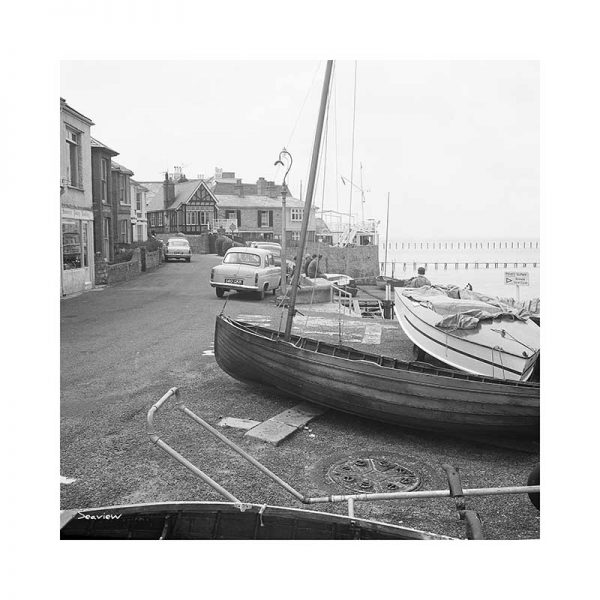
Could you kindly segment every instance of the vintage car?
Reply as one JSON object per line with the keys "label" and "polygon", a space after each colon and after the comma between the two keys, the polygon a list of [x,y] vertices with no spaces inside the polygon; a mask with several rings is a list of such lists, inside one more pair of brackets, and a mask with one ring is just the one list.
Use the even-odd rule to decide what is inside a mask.
{"label": "vintage car", "polygon": [[191,259],[192,253],[188,240],[181,238],[170,238],[164,246],[164,255],[165,263],[172,259],[183,259],[190,263]]}
{"label": "vintage car", "polygon": [[255,292],[263,299],[267,291],[272,291],[274,295],[276,290],[280,285],[281,275],[280,267],[275,266],[273,251],[263,248],[241,247],[236,247],[228,249],[221,264],[211,268],[210,285],[215,289],[217,297],[222,297],[225,291],[234,290],[240,292]]}

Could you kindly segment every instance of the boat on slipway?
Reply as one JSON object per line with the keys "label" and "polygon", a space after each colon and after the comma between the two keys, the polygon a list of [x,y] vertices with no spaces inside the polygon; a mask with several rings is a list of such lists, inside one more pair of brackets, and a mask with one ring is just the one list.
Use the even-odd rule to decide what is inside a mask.
{"label": "boat on slipway", "polygon": [[286,395],[333,409],[403,427],[456,434],[516,436],[534,439],[539,437],[540,386],[536,383],[501,380],[466,373],[448,368],[440,368],[421,362],[407,362],[309,338],[293,335],[286,341],[284,333],[218,315],[216,322],[214,347],[216,360],[221,369],[236,379],[246,382],[254,382],[274,387]]}
{"label": "boat on slipway", "polygon": [[395,289],[395,310],[397,319],[411,341],[429,355],[453,367],[469,373],[504,380],[527,381],[533,373],[540,354],[540,328],[524,310],[507,306],[498,300],[471,291],[454,288],[449,297],[449,289],[426,286],[422,288]]}

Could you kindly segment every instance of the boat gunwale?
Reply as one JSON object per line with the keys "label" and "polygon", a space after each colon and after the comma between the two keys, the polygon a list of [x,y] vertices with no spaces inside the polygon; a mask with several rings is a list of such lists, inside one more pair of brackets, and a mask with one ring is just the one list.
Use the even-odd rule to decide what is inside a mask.
{"label": "boat gunwale", "polygon": [[[317,344],[317,348],[307,348],[298,346],[296,342],[292,341],[287,342],[281,337],[284,333],[246,322],[233,319],[225,315],[220,315],[216,318],[224,319],[242,331],[252,334],[269,341],[287,344],[299,350],[352,362],[362,362],[379,367],[385,370],[398,371],[414,374],[422,374],[435,377],[440,377],[445,380],[457,382],[469,381],[493,386],[508,387],[516,389],[536,391],[540,389],[540,384],[536,382],[527,382],[512,380],[499,380],[495,378],[453,370],[435,366],[426,366],[420,363],[417,369],[409,367],[415,363],[391,357],[380,355],[380,359],[386,359],[394,362],[394,366],[379,364],[377,360],[378,355],[361,351],[345,345],[335,345],[331,343],[297,335],[292,335],[292,340],[309,340]],[[369,357],[373,359],[361,358],[356,359],[323,352],[324,347],[361,354],[365,357]],[[511,393],[504,390],[500,391],[486,390],[486,393]],[[426,383],[431,387],[445,387],[434,383]],[[275,338],[261,333],[262,331],[275,334]]]}
{"label": "boat gunwale", "polygon": [[[69,525],[74,519],[76,515],[81,514],[110,511],[114,512],[120,510],[132,513],[140,509],[155,508],[152,512],[159,513],[165,510],[176,510],[182,507],[193,507],[206,508],[213,507],[217,510],[221,507],[231,509],[237,508],[241,512],[259,513],[269,516],[266,511],[270,509],[278,513],[283,513],[287,512],[296,513],[300,516],[317,517],[325,517],[333,520],[338,519],[350,523],[366,524],[365,529],[377,530],[381,528],[394,530],[399,533],[417,534],[413,537],[424,536],[434,539],[452,540],[456,538],[410,527],[348,515],[295,507],[241,502],[199,501],[159,501],[161,502],[139,503],[109,506],[61,510],[61,514],[70,513],[70,517],[61,524],[61,530]],[[276,514],[270,516],[283,516]]]}

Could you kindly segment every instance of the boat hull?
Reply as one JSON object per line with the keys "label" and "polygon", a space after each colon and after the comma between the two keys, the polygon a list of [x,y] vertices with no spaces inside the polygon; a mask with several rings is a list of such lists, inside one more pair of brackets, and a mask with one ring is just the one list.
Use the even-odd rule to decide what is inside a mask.
{"label": "boat hull", "polygon": [[530,344],[539,344],[539,327],[531,321],[481,321],[477,330],[465,330],[453,331],[437,328],[435,324],[441,316],[399,292],[395,292],[395,310],[397,319],[406,335],[415,344],[431,356],[451,366],[470,373],[495,378],[527,382],[533,371],[540,352],[537,348],[531,348],[499,333],[500,330],[507,330],[516,339],[525,339]]}
{"label": "boat hull", "polygon": [[406,363],[391,358],[368,355],[350,348],[338,347],[311,339],[295,336],[287,343],[278,332],[236,321],[221,315],[217,317],[215,333],[215,356],[218,364],[225,372],[238,380],[256,382],[274,387],[295,398],[349,413],[404,427],[451,433],[491,434],[534,438],[539,436],[539,386],[532,384],[510,384],[417,363]]}
{"label": "boat hull", "polygon": [[73,511],[67,511],[61,517],[61,539],[184,539],[207,540],[211,539],[252,540],[390,539],[405,540],[452,539],[448,537],[399,526],[345,516],[294,508],[218,502],[176,502],[119,506]]}

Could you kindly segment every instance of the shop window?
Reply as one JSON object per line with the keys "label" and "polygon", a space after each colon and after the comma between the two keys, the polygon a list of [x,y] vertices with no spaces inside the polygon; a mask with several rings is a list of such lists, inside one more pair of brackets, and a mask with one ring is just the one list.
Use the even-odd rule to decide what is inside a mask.
{"label": "shop window", "polygon": [[82,255],[81,232],[80,222],[76,221],[65,220],[62,224],[63,258],[63,269],[68,270],[82,268]]}

